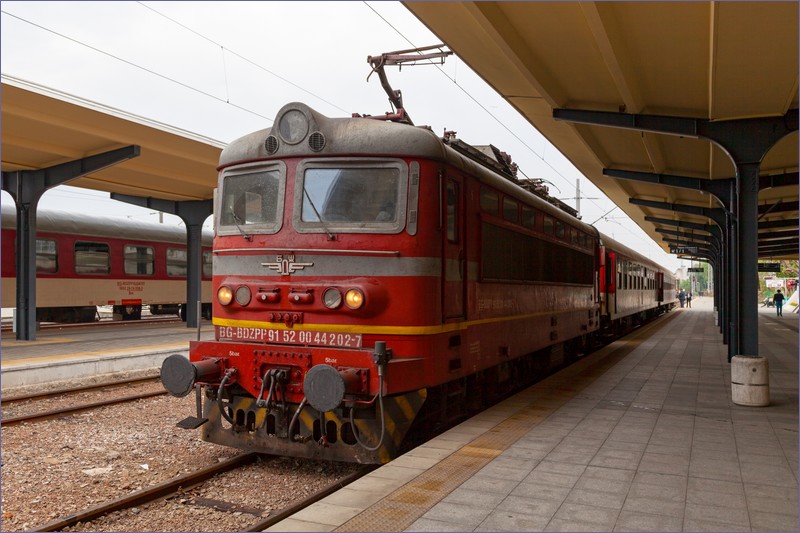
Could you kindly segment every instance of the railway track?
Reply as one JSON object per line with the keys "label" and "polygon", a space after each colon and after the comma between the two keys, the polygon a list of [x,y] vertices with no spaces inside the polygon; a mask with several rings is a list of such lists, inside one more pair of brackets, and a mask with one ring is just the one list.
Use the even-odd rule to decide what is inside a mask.
{"label": "railway track", "polygon": [[[259,457],[276,458],[255,453],[244,453],[227,460],[131,493],[127,495],[29,529],[28,531],[58,531],[75,526],[85,527],[93,521],[120,511],[143,505],[163,499],[167,500],[184,494],[189,490],[221,474],[232,471],[255,462]],[[295,513],[369,473],[376,466],[366,466],[353,473],[332,483],[308,497],[280,510],[267,518],[254,523],[242,531],[260,531]],[[218,509],[226,507],[225,502],[212,502],[211,505]],[[236,511],[237,505],[227,505],[229,511]],[[213,526],[206,530],[214,530]]]}
{"label": "railway track", "polygon": [[[34,421],[47,419],[78,412],[94,409],[105,406],[129,402],[152,397],[166,395],[165,389],[128,395],[103,400],[68,406],[32,413],[7,417],[3,416],[0,420],[0,425],[6,427],[28,421]],[[34,393],[26,395],[2,399],[5,405],[26,401],[46,400],[69,394],[75,394],[83,392],[100,391],[104,389],[148,382],[157,383],[157,378],[148,377],[122,381],[64,389],[54,391]]]}

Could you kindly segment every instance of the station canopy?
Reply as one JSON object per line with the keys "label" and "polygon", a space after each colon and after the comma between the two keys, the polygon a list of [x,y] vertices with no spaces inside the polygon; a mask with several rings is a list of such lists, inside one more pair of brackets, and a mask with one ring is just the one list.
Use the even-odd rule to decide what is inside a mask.
{"label": "station canopy", "polygon": [[42,169],[131,145],[141,146],[140,155],[68,182],[72,186],[129,195],[179,201],[211,199],[217,182],[217,167],[223,143],[105,106],[11,77],[3,76],[1,93],[2,131],[2,172]]}
{"label": "station canopy", "polygon": [[[735,178],[737,169],[721,147],[704,139],[556,120],[554,110],[584,110],[722,121],[782,116],[798,108],[798,2],[403,2],[410,11],[549,140],[565,156],[667,252],[669,246],[660,230],[675,226],[644,220],[648,217],[711,224],[707,217],[629,203],[631,199],[716,209],[721,206],[708,192],[609,177],[604,169],[711,180]],[[798,233],[798,135],[796,131],[772,146],[761,163],[760,177],[794,175],[793,184],[763,188],[758,195],[759,222],[775,221],[781,231]],[[774,259],[797,259],[797,245],[775,253]],[[774,230],[758,230],[759,248],[770,236]]]}

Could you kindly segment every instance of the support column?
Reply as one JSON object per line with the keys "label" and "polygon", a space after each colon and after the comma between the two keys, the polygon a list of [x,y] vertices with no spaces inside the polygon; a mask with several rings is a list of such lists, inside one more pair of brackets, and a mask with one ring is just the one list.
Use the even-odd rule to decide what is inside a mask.
{"label": "support column", "polygon": [[182,219],[185,225],[187,234],[187,267],[186,290],[186,323],[188,328],[195,328],[199,325],[197,320],[198,302],[202,300],[202,227],[206,219],[213,213],[213,200],[205,200],[172,201],[148,197],[141,197],[112,193],[110,198],[131,204],[149,208],[176,215]]}
{"label": "support column", "polygon": [[86,175],[138,156],[140,152],[140,146],[129,146],[42,169],[2,172],[2,189],[8,192],[15,200],[17,209],[16,276],[16,340],[36,340],[36,215],[39,199],[48,190]]}

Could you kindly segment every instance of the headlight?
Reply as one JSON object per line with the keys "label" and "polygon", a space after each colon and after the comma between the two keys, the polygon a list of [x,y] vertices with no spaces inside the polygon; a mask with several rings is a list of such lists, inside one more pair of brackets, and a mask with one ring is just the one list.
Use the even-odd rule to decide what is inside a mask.
{"label": "headlight", "polygon": [[341,293],[338,289],[333,287],[328,287],[323,293],[323,302],[325,306],[330,309],[334,309],[340,306],[342,301],[342,297]]}
{"label": "headlight", "polygon": [[250,302],[251,298],[251,291],[248,286],[240,286],[235,293],[235,298],[238,304],[245,306]]}
{"label": "headlight", "polygon": [[358,289],[353,288],[347,291],[345,295],[345,302],[348,307],[352,309],[359,309],[363,305],[364,301],[364,294]]}
{"label": "headlight", "polygon": [[229,287],[225,286],[221,286],[217,292],[217,297],[220,304],[225,305],[230,304],[233,298],[233,292]]}

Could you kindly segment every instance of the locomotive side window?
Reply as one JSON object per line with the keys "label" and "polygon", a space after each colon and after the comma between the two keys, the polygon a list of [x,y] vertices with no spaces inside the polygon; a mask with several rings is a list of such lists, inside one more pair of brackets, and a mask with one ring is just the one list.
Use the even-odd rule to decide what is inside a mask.
{"label": "locomotive side window", "polygon": [[554,234],[554,219],[550,216],[544,214],[543,224],[544,228],[544,233],[552,235]]}
{"label": "locomotive side window", "polygon": [[459,237],[457,220],[459,220],[458,215],[458,184],[448,180],[446,188],[446,233],[448,241],[454,243],[458,242]]}
{"label": "locomotive side window", "polygon": [[124,272],[128,275],[152,275],[154,271],[154,252],[152,247],[129,245],[124,245]]}
{"label": "locomotive side window", "polygon": [[557,238],[563,239],[565,235],[565,227],[563,223],[563,222],[557,220],[555,224],[555,234]]}
{"label": "locomotive side window", "polygon": [[535,210],[527,206],[523,205],[522,208],[522,223],[523,227],[530,229],[535,229]]}
{"label": "locomotive side window", "polygon": [[187,273],[187,258],[186,249],[167,248],[166,253],[166,259],[167,275],[171,277],[186,277]]}
{"label": "locomotive side window", "polygon": [[482,211],[493,214],[498,214],[498,206],[499,198],[498,193],[485,187],[481,187],[480,192],[480,207]]}
{"label": "locomotive side window", "polygon": [[340,232],[371,233],[398,233],[404,228],[408,193],[408,170],[406,164],[400,161],[368,161],[348,160],[346,165],[339,160],[330,162],[310,161],[298,166],[298,182],[295,188],[293,221],[296,229],[303,233]]}
{"label": "locomotive side window", "polygon": [[86,242],[76,241],[74,250],[75,274],[110,274],[110,251],[108,243]]}
{"label": "locomotive side window", "polygon": [[506,228],[484,222],[481,229],[481,277],[485,281],[552,282],[591,285],[594,277],[592,255]]}
{"label": "locomotive side window", "polygon": [[569,229],[569,233],[570,243],[573,244],[578,244],[578,232],[575,228],[571,228]]}
{"label": "locomotive side window", "polygon": [[56,241],[52,240],[38,239],[36,241],[36,273],[56,273],[58,270],[58,258]]}
{"label": "locomotive side window", "polygon": [[285,171],[282,163],[270,165],[267,169],[263,167],[226,170],[221,179],[221,191],[218,219],[218,233],[222,235],[233,235],[252,232],[269,233],[276,233],[281,227],[283,211],[283,200],[285,185]]}
{"label": "locomotive side window", "polygon": [[519,204],[514,200],[510,198],[504,197],[503,200],[503,218],[509,221],[513,222],[517,222],[519,217]]}

